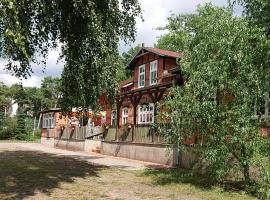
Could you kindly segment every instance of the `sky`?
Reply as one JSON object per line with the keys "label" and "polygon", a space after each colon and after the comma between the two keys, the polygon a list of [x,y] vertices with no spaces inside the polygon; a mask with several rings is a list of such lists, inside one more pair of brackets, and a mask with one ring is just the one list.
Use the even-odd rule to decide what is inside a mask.
{"label": "sky", "polygon": [[[150,47],[154,45],[160,35],[164,34],[164,32],[156,30],[157,27],[161,27],[166,25],[167,19],[172,13],[177,14],[191,13],[195,11],[197,6],[204,3],[211,2],[215,5],[222,6],[227,6],[227,0],[162,0],[139,0],[140,3],[143,10],[143,15],[144,21],[137,19],[137,23],[136,28],[137,28],[136,41],[132,44],[125,45],[122,41],[119,45],[119,50],[121,53],[127,51],[131,47],[140,44],[144,43],[145,45]],[[16,83],[22,82],[23,85],[27,87],[39,87],[44,76],[50,76],[57,77],[61,76],[61,74],[64,64],[62,61],[58,61],[59,49],[55,49],[57,50],[50,51],[47,62],[46,68],[44,70],[41,66],[33,65],[32,68],[34,72],[31,77],[26,80],[20,80],[14,77],[8,72],[4,71],[5,60],[0,58],[0,81],[9,86]],[[240,14],[240,9],[236,9],[236,14]]]}

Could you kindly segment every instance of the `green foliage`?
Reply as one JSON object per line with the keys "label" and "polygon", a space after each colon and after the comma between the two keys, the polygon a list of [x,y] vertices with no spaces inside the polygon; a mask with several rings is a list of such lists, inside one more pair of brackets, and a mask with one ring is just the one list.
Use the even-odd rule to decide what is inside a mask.
{"label": "green foliage", "polygon": [[19,112],[17,115],[17,126],[15,132],[15,139],[22,140],[23,140],[27,137],[26,126],[26,116],[23,112]]}
{"label": "green foliage", "polygon": [[8,118],[4,120],[3,125],[2,127],[1,125],[0,132],[0,138],[1,140],[8,139],[13,139],[15,137],[15,133],[17,126],[17,122],[16,118],[14,118],[8,117]]}
{"label": "green foliage", "polygon": [[265,99],[265,94],[269,92],[270,76],[270,43],[263,33],[263,30],[256,26],[250,26],[249,21],[245,18],[234,16],[231,9],[214,7],[208,4],[198,8],[197,13],[191,17],[186,18],[178,17],[172,18],[178,21],[176,28],[188,35],[187,40],[185,40],[185,56],[180,64],[182,73],[185,79],[185,86],[182,88],[177,87],[172,89],[172,94],[165,102],[165,106],[169,112],[161,112],[162,117],[171,119],[171,127],[170,131],[164,131],[165,136],[170,143],[177,144],[183,148],[186,146],[181,142],[198,135],[204,147],[199,146],[195,148],[201,156],[201,161],[210,168],[212,173],[211,175],[214,180],[221,180],[230,172],[238,169],[242,172],[244,180],[249,184],[251,182],[250,177],[250,167],[252,164],[255,152],[263,153],[261,144],[262,138],[259,133],[261,122],[265,119],[261,116],[255,119],[251,118],[254,114],[254,102]]}
{"label": "green foliage", "polygon": [[59,101],[61,94],[61,81],[59,78],[55,78],[48,76],[50,77],[44,77],[41,84],[42,101],[42,105],[43,109],[46,109],[58,107]]}
{"label": "green foliage", "polygon": [[155,45],[155,47],[176,52],[181,52],[185,50],[186,48],[186,43],[190,36],[188,31],[189,23],[194,16],[193,14],[188,14],[184,15],[172,15],[172,16],[168,18],[168,23],[169,24],[164,27],[159,28],[158,30],[165,30],[170,32],[166,34],[159,37],[157,42]]}
{"label": "green foliage", "polygon": [[244,8],[245,13],[247,17],[251,20],[253,24],[258,25],[263,28],[268,36],[270,36],[270,1],[268,0],[235,0],[235,2],[239,2]]}
{"label": "green foliage", "polygon": [[[87,1],[79,0],[54,0],[50,1],[28,0],[2,0],[0,3],[0,33],[2,53],[10,60],[6,68],[13,72],[16,76],[25,77],[31,73],[30,63],[42,63],[47,56],[50,49],[56,47],[60,41],[61,47],[61,56],[66,62],[62,76],[62,84],[63,88],[62,95],[64,108],[81,106],[94,108],[97,104],[97,99],[102,91],[106,89],[111,96],[114,92],[116,81],[116,73],[118,52],[117,51],[120,38],[126,40],[134,40],[135,34],[135,18],[141,15],[141,9],[137,0],[91,0]],[[44,60],[37,59],[35,55],[42,56]]]}
{"label": "green foliage", "polygon": [[42,130],[38,129],[33,132],[31,131],[32,132],[27,132],[27,134],[25,138],[24,139],[24,140],[29,141],[38,141],[41,137],[41,131]]}
{"label": "green foliage", "polygon": [[[133,71],[131,70],[126,69],[126,67],[127,67],[129,63],[139,51],[141,48],[140,46],[136,46],[131,48],[126,52],[122,53],[121,57],[122,61],[122,69],[123,67],[122,71],[124,71],[124,75],[125,79],[129,78],[133,76]],[[123,78],[122,80],[124,80]]]}

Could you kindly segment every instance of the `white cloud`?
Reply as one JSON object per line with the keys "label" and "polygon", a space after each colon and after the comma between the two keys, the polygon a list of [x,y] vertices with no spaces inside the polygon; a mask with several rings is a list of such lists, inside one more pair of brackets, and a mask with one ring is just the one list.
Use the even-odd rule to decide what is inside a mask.
{"label": "white cloud", "polygon": [[34,76],[36,75],[29,77],[31,78],[25,79],[23,79],[21,80],[9,74],[0,74],[0,80],[6,84],[8,86],[10,86],[17,83],[21,83],[26,87],[40,87],[41,83],[42,77]]}
{"label": "white cloud", "polygon": [[[189,13],[195,12],[198,5],[202,5],[206,3],[211,3],[218,6],[224,6],[228,5],[228,0],[165,0],[167,1],[161,0],[138,0],[141,4],[143,10],[144,22],[139,19],[137,21],[137,35],[136,40],[133,44],[129,44],[125,46],[122,41],[119,48],[120,52],[125,52],[131,47],[143,43],[147,46],[153,46],[157,39],[160,35],[164,34],[164,32],[156,30],[158,26],[159,27],[165,26],[167,23],[167,19],[172,13],[176,14],[180,14]],[[240,14],[241,10],[238,6],[235,13]]]}

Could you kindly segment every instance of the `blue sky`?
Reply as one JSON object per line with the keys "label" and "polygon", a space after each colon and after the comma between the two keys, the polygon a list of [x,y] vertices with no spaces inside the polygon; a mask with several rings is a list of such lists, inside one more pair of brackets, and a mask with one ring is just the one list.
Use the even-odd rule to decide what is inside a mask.
{"label": "blue sky", "polygon": [[[119,51],[122,52],[127,51],[131,47],[143,43],[147,46],[153,46],[157,39],[160,35],[164,34],[164,32],[156,30],[156,28],[161,26],[165,26],[167,22],[167,19],[172,13],[177,14],[191,13],[195,11],[198,5],[211,2],[215,5],[222,6],[227,6],[227,0],[165,0],[139,0],[143,9],[143,13],[144,21],[137,19],[137,29],[136,40],[133,44],[125,45],[121,42],[119,46]],[[27,80],[22,80],[23,85],[28,86],[40,86],[41,81],[44,76],[60,76],[64,65],[63,61],[57,62],[57,60],[59,53],[58,49],[53,51],[51,51],[48,57],[47,66],[44,71],[41,66],[33,66],[34,74]],[[19,80],[3,70],[5,61],[2,59],[0,59],[0,80],[9,85],[19,82]],[[235,10],[236,14],[240,14],[240,10],[239,8]]]}

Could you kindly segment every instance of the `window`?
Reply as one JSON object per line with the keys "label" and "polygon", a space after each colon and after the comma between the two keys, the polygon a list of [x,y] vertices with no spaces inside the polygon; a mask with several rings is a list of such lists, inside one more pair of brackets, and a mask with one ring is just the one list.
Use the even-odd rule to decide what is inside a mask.
{"label": "window", "polygon": [[122,125],[124,125],[128,123],[128,108],[126,107],[122,109]]}
{"label": "window", "polygon": [[152,103],[150,103],[148,104],[139,105],[138,108],[138,124],[146,124],[153,123],[154,121],[154,104]]}
{"label": "window", "polygon": [[156,85],[158,80],[158,64],[157,60],[150,63],[150,85]]}
{"label": "window", "polygon": [[111,125],[114,129],[116,127],[117,119],[117,113],[114,109],[111,114]]}
{"label": "window", "polygon": [[52,113],[44,113],[43,116],[43,124],[42,122],[43,128],[54,128],[54,114]]}
{"label": "window", "polygon": [[265,100],[261,101],[256,101],[254,108],[254,114],[253,118],[258,118],[260,116],[263,118],[270,118],[270,111],[269,107],[270,99],[270,92],[269,94],[265,96]]}
{"label": "window", "polygon": [[144,87],[145,85],[145,65],[141,65],[140,67],[139,65],[139,70],[138,77],[139,75],[138,80],[138,87],[141,88],[139,87]]}

